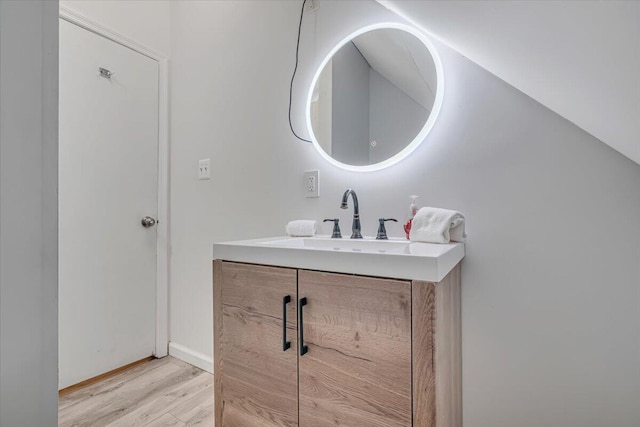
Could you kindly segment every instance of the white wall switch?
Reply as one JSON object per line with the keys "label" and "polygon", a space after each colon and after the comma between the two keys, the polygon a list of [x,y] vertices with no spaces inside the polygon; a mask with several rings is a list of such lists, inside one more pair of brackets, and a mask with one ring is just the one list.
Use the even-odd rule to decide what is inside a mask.
{"label": "white wall switch", "polygon": [[207,180],[211,178],[210,161],[210,159],[200,159],[198,165],[198,176],[199,180]]}
{"label": "white wall switch", "polygon": [[319,197],[319,173],[318,169],[313,171],[306,171],[304,174],[304,193],[306,198],[312,198]]}

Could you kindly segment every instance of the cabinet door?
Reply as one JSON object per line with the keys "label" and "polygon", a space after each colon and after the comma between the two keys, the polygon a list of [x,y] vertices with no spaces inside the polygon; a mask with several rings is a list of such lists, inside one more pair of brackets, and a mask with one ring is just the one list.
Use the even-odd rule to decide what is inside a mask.
{"label": "cabinet door", "polygon": [[411,282],[299,270],[298,298],[306,298],[307,303],[303,308],[303,340],[309,351],[299,358],[299,423],[303,427],[326,426],[371,427],[412,426],[411,332]]}
{"label": "cabinet door", "polygon": [[[214,261],[214,308],[217,312],[214,321],[215,334],[214,345],[216,391],[216,426],[233,427],[268,426],[298,426],[297,381],[297,328],[296,307],[297,271],[293,269],[279,268]],[[283,346],[283,305],[287,313],[286,341],[290,342],[290,348],[285,350]],[[290,295],[290,302],[285,305],[283,298]]]}

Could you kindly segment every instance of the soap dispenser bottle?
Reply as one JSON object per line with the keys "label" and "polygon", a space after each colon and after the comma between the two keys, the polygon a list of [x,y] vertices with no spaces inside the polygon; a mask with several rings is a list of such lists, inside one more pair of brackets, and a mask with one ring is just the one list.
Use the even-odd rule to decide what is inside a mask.
{"label": "soap dispenser bottle", "polygon": [[408,214],[406,223],[404,225],[404,230],[406,234],[406,238],[410,240],[410,232],[412,224],[412,221],[417,212],[418,209],[416,201],[418,197],[417,195],[412,195],[410,196],[411,202]]}

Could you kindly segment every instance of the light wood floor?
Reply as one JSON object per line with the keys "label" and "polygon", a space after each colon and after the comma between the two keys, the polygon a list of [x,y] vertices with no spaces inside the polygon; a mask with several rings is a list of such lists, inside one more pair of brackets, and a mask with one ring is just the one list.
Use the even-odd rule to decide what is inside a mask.
{"label": "light wood floor", "polygon": [[153,427],[176,426],[180,427],[197,425],[209,427],[214,426],[213,399],[213,375],[171,357],[167,357],[147,362],[111,377],[60,397],[59,402],[59,427],[89,426],[93,427],[114,426],[146,426]]}

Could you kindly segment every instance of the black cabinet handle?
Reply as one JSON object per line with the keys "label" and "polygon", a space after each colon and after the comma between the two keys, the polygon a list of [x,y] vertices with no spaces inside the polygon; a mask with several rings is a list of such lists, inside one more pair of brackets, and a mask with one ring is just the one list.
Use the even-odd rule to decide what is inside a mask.
{"label": "black cabinet handle", "polygon": [[303,316],[303,308],[307,303],[307,298],[305,297],[298,300],[298,319],[299,341],[299,346],[300,356],[302,356],[308,352],[308,347],[304,343],[304,334],[303,329],[304,331]]}
{"label": "black cabinet handle", "polygon": [[291,302],[291,297],[292,296],[288,295],[283,297],[283,305],[282,303],[283,311],[283,322],[282,337],[283,351],[288,350],[291,346],[291,342],[287,340],[287,304]]}

